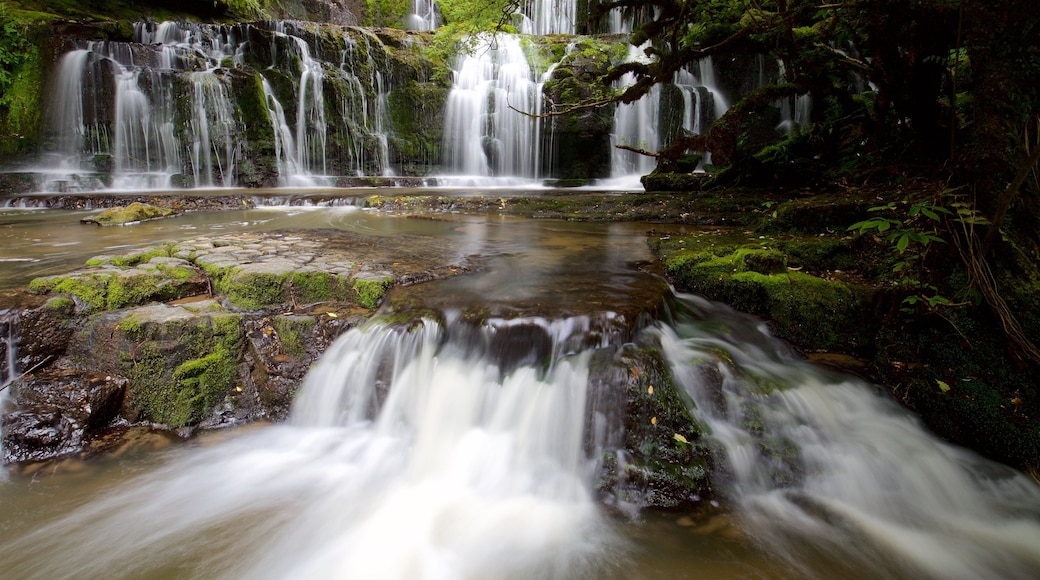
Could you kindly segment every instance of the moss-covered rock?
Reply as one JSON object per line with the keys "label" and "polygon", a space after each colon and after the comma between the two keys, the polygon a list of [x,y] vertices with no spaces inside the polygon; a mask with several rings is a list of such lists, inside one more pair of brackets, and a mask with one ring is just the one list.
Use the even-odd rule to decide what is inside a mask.
{"label": "moss-covered rock", "polygon": [[174,211],[168,208],[162,208],[138,202],[134,202],[125,207],[108,208],[95,216],[82,219],[81,222],[104,226],[132,224],[172,216]]}
{"label": "moss-covered rock", "polygon": [[629,346],[621,351],[614,362],[590,377],[591,382],[619,385],[621,389],[619,404],[623,413],[624,441],[620,444],[624,451],[621,455],[605,457],[605,475],[599,486],[600,492],[612,496],[610,500],[623,505],[634,505],[659,509],[688,509],[711,497],[710,478],[710,451],[701,437],[701,428],[693,419],[687,404],[677,391],[659,352],[654,348]]}
{"label": "moss-covered rock", "polygon": [[122,375],[129,379],[121,415],[132,421],[147,421],[164,424],[173,428],[195,424],[206,418],[220,401],[231,392],[235,380],[237,363],[244,335],[241,315],[223,311],[193,312],[186,308],[159,304],[125,311],[115,311],[93,318],[77,335],[70,348],[69,358],[81,368]]}
{"label": "moss-covered rock", "polygon": [[664,267],[680,288],[733,305],[737,309],[767,317],[771,320],[778,336],[812,349],[856,352],[869,344],[869,320],[871,316],[873,293],[867,288],[788,269],[786,265],[787,256],[775,249],[734,245],[708,246],[694,237],[686,237],[691,243],[685,247],[673,244],[663,253]]}
{"label": "moss-covered rock", "polygon": [[377,306],[386,292],[394,283],[393,277],[383,273],[360,273],[351,280],[351,284],[357,303],[367,308],[372,309]]}

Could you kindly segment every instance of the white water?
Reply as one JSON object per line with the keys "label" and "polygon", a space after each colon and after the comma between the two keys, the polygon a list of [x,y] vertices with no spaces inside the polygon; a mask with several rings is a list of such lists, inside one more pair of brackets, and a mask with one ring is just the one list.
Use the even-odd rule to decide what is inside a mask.
{"label": "white water", "polygon": [[517,30],[522,34],[544,35],[555,34],[575,34],[577,26],[577,0],[525,0],[522,4],[518,16],[520,21]]}
{"label": "white water", "polygon": [[444,146],[445,164],[450,175],[472,178],[497,177],[535,179],[541,176],[542,122],[520,112],[539,114],[543,108],[542,87],[544,80],[539,79],[528,62],[517,36],[500,34],[479,39],[477,48],[460,56],[453,72],[453,83],[446,106]]}
{"label": "white water", "polygon": [[[3,416],[6,412],[6,405],[8,398],[8,387],[18,376],[17,353],[17,314],[6,310],[0,310],[0,320],[6,328],[6,335],[0,342],[4,348],[6,371],[0,378],[0,433],[2,433],[3,423]],[[0,466],[4,463],[5,455],[2,436],[0,439]],[[7,477],[7,471],[0,468],[0,482],[6,481]]]}
{"label": "white water", "polygon": [[434,31],[440,26],[439,8],[435,0],[411,0],[411,8],[406,25],[408,29],[419,31]]}
{"label": "white water", "polygon": [[797,357],[762,329],[755,330],[742,315],[719,316],[719,306],[691,297],[687,303],[708,320],[689,317],[673,327],[663,326],[657,332],[674,377],[690,400],[694,415],[724,447],[725,493],[735,503],[744,528],[769,551],[813,577],[811,560],[823,553],[860,577],[953,578],[1031,578],[1040,573],[1040,489],[1025,476],[940,441],[923,429],[915,418],[871,386],[849,376],[827,373]]}
{"label": "white water", "polygon": [[[598,454],[583,449],[589,353],[566,354],[571,331],[585,328],[581,319],[554,323],[531,321],[557,337],[558,350],[549,367],[521,366],[504,375],[498,363],[481,350],[448,340],[442,327],[429,321],[410,329],[374,324],[351,331],[337,340],[306,380],[289,425],[274,427],[207,449],[197,449],[86,504],[82,508],[22,538],[0,544],[5,569],[23,577],[124,577],[373,578],[580,578],[590,563],[609,557],[604,552],[614,540],[589,492]],[[41,553],[61,554],[55,558],[36,558]]]}

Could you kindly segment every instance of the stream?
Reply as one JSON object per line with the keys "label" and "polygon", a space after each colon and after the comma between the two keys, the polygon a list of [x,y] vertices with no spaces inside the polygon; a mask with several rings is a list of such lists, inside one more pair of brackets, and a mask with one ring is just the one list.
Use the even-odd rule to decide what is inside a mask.
{"label": "stream", "polygon": [[[769,334],[762,321],[693,295],[668,295],[658,319],[639,324],[630,341],[658,349],[691,411],[718,446],[717,500],[698,513],[655,513],[605,504],[595,495],[595,477],[606,448],[588,431],[596,353],[625,346],[607,329],[658,280],[646,242],[647,224],[598,224],[443,214],[414,219],[353,208],[275,207],[178,217],[134,226],[99,229],[77,223],[85,212],[0,209],[0,290],[21,286],[34,276],[69,271],[93,255],[214,233],[322,228],[376,236],[414,235],[486,259],[478,272],[393,291],[407,293],[444,316],[404,327],[375,319],[339,337],[306,377],[288,421],[202,434],[184,443],[143,451],[131,449],[90,461],[64,461],[0,477],[0,558],[5,578],[300,578],[479,579],[548,578],[1033,578],[1040,575],[1040,489],[1025,475],[938,440],[879,388],[857,377],[807,361]],[[496,341],[516,324],[530,328],[546,346],[537,356],[521,356],[528,344]],[[475,332],[461,330],[460,311],[486,305],[488,321]]]}

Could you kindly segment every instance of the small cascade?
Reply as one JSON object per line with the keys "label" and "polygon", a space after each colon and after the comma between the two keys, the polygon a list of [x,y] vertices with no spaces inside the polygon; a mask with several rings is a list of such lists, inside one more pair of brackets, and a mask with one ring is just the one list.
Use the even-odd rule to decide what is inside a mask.
{"label": "small cascade", "polygon": [[[229,26],[166,22],[136,24],[134,42],[84,42],[60,58],[50,85],[53,102],[47,107],[47,123],[52,149],[45,154],[40,165],[25,172],[43,176],[39,191],[134,190],[252,185],[312,186],[329,184],[334,176],[393,175],[389,159],[390,119],[388,101],[392,88],[390,56],[374,34],[355,29],[336,29],[293,22],[268,22]],[[319,53],[339,43],[334,55]],[[269,119],[271,128],[254,126]],[[364,50],[352,50],[362,43]]]}
{"label": "small cascade", "polygon": [[5,458],[2,433],[3,429],[3,417],[6,411],[6,402],[8,398],[8,388],[18,376],[19,371],[17,354],[18,330],[18,318],[17,313],[7,310],[0,310],[0,348],[3,352],[3,357],[0,361],[0,481],[4,480],[6,473],[3,469]]}
{"label": "small cascade", "polygon": [[[809,124],[811,119],[812,101],[810,94],[802,94],[789,97],[773,103],[780,111],[780,121],[776,128],[778,131],[790,134]],[[785,64],[778,59],[777,64],[780,78],[785,77]]]}
{"label": "small cascade", "polygon": [[411,8],[406,25],[409,30],[422,31],[432,31],[437,29],[440,25],[440,12],[438,4],[435,0],[411,0]]}
{"label": "small cascade", "polygon": [[[585,443],[590,368],[589,319],[579,317],[552,321],[537,319],[493,321],[481,327],[424,320],[408,325],[372,321],[339,337],[305,379],[288,425],[273,426],[182,457],[91,502],[31,534],[0,547],[7,569],[16,569],[45,547],[64,554],[33,565],[40,577],[63,577],[75,572],[94,578],[116,568],[128,576],[145,577],[167,570],[183,577],[344,578],[588,578],[593,565],[609,557],[616,540],[594,497],[591,484],[603,449]],[[539,347],[497,339],[522,324]]]}
{"label": "small cascade", "polygon": [[[690,134],[702,134],[710,128],[711,124],[728,110],[728,102],[716,83],[713,64],[709,57],[698,61],[696,75],[688,69],[682,69],[676,73],[671,84],[667,87],[656,85],[640,100],[630,104],[620,105],[615,109],[615,129],[611,145],[626,145],[649,151],[656,151],[667,144],[680,130]],[[612,177],[619,178],[635,175],[643,175],[652,171],[656,163],[654,158],[615,147],[612,160]],[[675,89],[681,96],[681,110],[675,126],[669,126],[666,120],[670,116],[663,103],[663,91],[667,89]],[[633,60],[645,59],[642,49],[630,48],[629,58]],[[627,75],[618,82],[620,86],[635,83],[635,76]],[[710,158],[706,153],[705,162],[710,162]]]}
{"label": "small cascade", "polygon": [[517,111],[540,113],[543,107],[542,80],[537,80],[516,36],[501,34],[479,40],[482,47],[460,57],[454,70],[454,83],[447,102],[444,145],[446,165],[453,174],[480,177],[516,177],[532,179],[541,175],[541,122]]}
{"label": "small cascade", "polygon": [[[612,151],[612,178],[649,174],[655,166],[655,158],[618,148],[618,144],[653,152],[658,150],[661,145],[658,132],[659,109],[661,89],[655,84],[646,95],[634,102],[616,106],[614,117],[614,132],[611,139]],[[629,61],[645,60],[647,58],[642,47],[629,46]],[[622,87],[635,83],[635,75],[628,73],[616,83]]]}
{"label": "small cascade", "polygon": [[690,295],[676,323],[655,330],[676,383],[689,399],[691,413],[722,447],[718,458],[726,477],[718,482],[735,506],[740,524],[764,549],[814,577],[807,563],[826,559],[834,577],[911,578],[1026,578],[1040,569],[1040,488],[1020,473],[934,439],[905,409],[859,379],[827,371],[798,358],[788,347],[754,326],[755,319]]}
{"label": "small cascade", "polygon": [[577,25],[577,0],[524,0],[517,15],[520,21],[517,30],[522,34],[540,35],[561,34],[572,35],[576,33]]}

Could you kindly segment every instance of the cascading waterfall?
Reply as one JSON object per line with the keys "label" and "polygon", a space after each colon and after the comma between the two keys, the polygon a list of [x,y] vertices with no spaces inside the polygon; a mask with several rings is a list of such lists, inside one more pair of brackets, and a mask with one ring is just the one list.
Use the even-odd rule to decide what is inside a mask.
{"label": "cascading waterfall", "polygon": [[[728,110],[728,102],[716,82],[712,60],[708,57],[697,61],[697,75],[685,68],[675,74],[671,86],[678,90],[682,96],[683,104],[681,130],[693,134],[701,134],[709,129],[712,123]],[[662,88],[656,84],[644,97],[633,103],[618,105],[615,111],[615,126],[611,145],[625,145],[649,151],[657,151],[666,144],[664,140],[671,138],[668,134],[663,135],[660,127],[662,112]],[[612,178],[643,175],[652,171],[656,163],[654,158],[614,147],[612,159]],[[642,48],[630,47],[629,59],[634,61],[646,59]],[[629,74],[617,82],[622,87],[635,83],[635,75]]]}
{"label": "cascading waterfall", "polygon": [[[42,175],[39,191],[78,191],[102,189],[162,189],[172,187],[225,187],[273,182],[292,187],[327,184],[333,175],[391,175],[388,138],[390,134],[388,104],[391,66],[386,50],[372,33],[343,30],[343,39],[348,48],[333,55],[315,54],[322,39],[296,22],[277,22],[223,26],[168,22],[136,25],[134,42],[87,42],[63,55],[55,69],[47,122],[54,148],[44,156],[43,165],[27,172]],[[266,130],[250,131],[256,106],[249,100],[264,82],[267,115],[277,150],[242,167],[251,145],[246,136],[258,133],[262,156]],[[349,47],[363,41],[367,55],[354,54]],[[260,55],[269,60],[268,68],[255,69]]]}
{"label": "cascading waterfall", "polygon": [[502,34],[479,39],[480,47],[460,57],[455,68],[453,86],[448,98],[445,116],[445,164],[453,174],[480,177],[507,177],[538,178],[541,172],[541,122],[517,111],[540,113],[543,107],[542,86],[544,81],[536,81],[518,38],[511,35]]}
{"label": "cascading waterfall", "polygon": [[439,8],[435,0],[411,0],[411,8],[407,23],[407,28],[411,30],[422,31],[434,31],[440,26]]}
{"label": "cascading waterfall", "polygon": [[[0,394],[0,433],[2,433],[3,425],[3,419],[6,409],[6,402],[8,398],[8,388],[18,376],[17,342],[18,316],[16,312],[5,310],[0,310],[0,348],[2,348],[4,357],[0,366]],[[0,466],[4,463],[5,454],[2,437],[0,437]],[[7,478],[5,470],[0,469],[0,482]]]}
{"label": "cascading waterfall", "polygon": [[[63,556],[38,562],[32,570],[38,577],[102,576],[114,570],[137,578],[162,573],[180,577],[333,578],[579,578],[593,562],[604,559],[615,541],[589,490],[600,450],[584,448],[589,365],[587,318],[558,320],[492,321],[474,333],[426,320],[410,326],[371,322],[338,338],[304,382],[289,425],[275,426],[177,459],[25,537],[0,545],[6,570],[18,570],[32,554],[51,549]],[[497,331],[519,322],[538,328],[552,342],[551,361],[510,360],[511,354],[490,348]]]}
{"label": "cascading waterfall", "polygon": [[[612,149],[612,177],[617,178],[634,175],[642,175],[650,172],[655,164],[654,158],[618,148],[618,144],[650,151],[657,151],[660,145],[657,127],[659,115],[660,87],[655,86],[639,100],[626,104],[620,104],[615,108],[614,121],[614,130],[611,141]],[[642,47],[629,46],[629,61],[647,60]],[[635,83],[635,75],[628,73],[616,83],[622,87]]]}
{"label": "cascading waterfall", "polygon": [[557,34],[575,34],[577,26],[577,0],[524,0],[518,14],[520,22],[516,29],[522,34],[542,35]]}
{"label": "cascading waterfall", "polygon": [[908,412],[858,379],[822,371],[793,355],[786,346],[753,327],[754,320],[698,298],[686,298],[689,311],[672,326],[662,326],[655,330],[678,386],[688,395],[692,414],[722,446],[726,491],[749,533],[767,549],[813,577],[807,563],[825,557],[847,577],[1032,578],[1040,567],[1040,490],[1022,474],[936,440]]}

